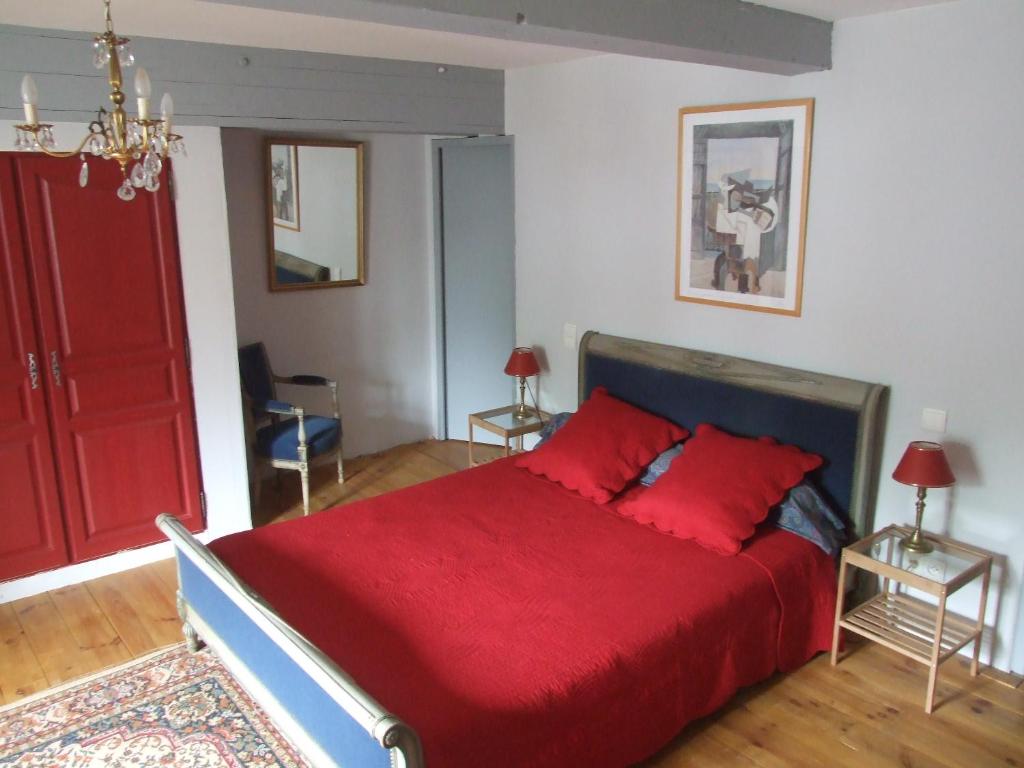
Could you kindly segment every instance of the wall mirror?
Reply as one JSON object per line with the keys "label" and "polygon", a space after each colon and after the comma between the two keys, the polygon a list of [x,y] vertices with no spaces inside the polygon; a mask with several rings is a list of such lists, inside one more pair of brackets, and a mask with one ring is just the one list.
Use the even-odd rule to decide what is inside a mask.
{"label": "wall mirror", "polygon": [[271,291],[280,291],[365,284],[365,262],[363,228],[363,142],[322,141],[269,138],[266,142],[266,188],[268,204],[269,286]]}

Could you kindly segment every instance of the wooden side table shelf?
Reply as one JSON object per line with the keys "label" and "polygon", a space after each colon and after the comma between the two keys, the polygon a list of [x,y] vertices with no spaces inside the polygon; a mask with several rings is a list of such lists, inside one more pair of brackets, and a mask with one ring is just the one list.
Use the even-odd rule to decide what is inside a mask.
{"label": "wooden side table shelf", "polygon": [[[891,525],[843,549],[840,567],[831,659],[832,666],[837,665],[840,630],[844,629],[881,644],[929,667],[929,675],[925,706],[926,713],[932,713],[939,665],[973,640],[974,644],[970,673],[977,676],[986,603],[993,556],[948,538],[930,534],[926,537],[934,546],[934,551],[925,554],[904,550],[898,541],[911,532],[909,528]],[[882,580],[880,593],[844,614],[846,570],[849,566],[875,574]],[[946,613],[947,597],[980,576],[982,581],[980,602],[976,621],[970,621]],[[937,597],[937,605],[908,594],[908,587]]]}
{"label": "wooden side table shelf", "polygon": [[[512,415],[519,405],[510,405],[468,415],[468,441],[469,463],[471,467],[479,463],[474,460],[474,426],[502,437],[504,441],[504,456],[509,456],[514,452],[522,452],[523,435],[538,432],[551,417],[546,412],[529,409],[528,415],[523,419],[517,419]],[[516,447],[513,451],[510,446],[510,439],[515,439]]]}

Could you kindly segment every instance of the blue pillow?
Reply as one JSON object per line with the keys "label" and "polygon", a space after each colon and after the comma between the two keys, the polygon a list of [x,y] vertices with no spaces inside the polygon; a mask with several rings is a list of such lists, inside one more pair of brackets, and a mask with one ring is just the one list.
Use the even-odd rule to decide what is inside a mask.
{"label": "blue pillow", "polygon": [[645,486],[651,486],[660,476],[666,472],[673,460],[683,452],[683,444],[679,443],[667,449],[658,455],[653,462],[649,464],[639,479],[639,483]]}
{"label": "blue pillow", "polygon": [[830,555],[835,556],[844,545],[846,540],[846,526],[842,519],[837,515],[815,487],[805,480],[790,491],[776,509],[773,519],[776,526],[809,540]]}
{"label": "blue pillow", "polygon": [[561,412],[551,416],[539,432],[539,440],[535,446],[535,448],[543,444],[552,437],[554,433],[564,425],[573,414],[569,412]]}

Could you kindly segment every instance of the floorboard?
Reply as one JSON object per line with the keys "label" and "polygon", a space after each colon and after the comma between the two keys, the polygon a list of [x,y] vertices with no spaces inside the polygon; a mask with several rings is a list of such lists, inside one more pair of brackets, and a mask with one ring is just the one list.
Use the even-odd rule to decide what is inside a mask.
{"label": "floorboard", "polygon": [[[836,668],[823,653],[795,672],[778,676],[742,691],[717,713],[691,724],[657,755],[644,763],[645,768],[785,768],[796,766],[954,768],[996,766],[1024,768],[1024,692],[986,677],[970,678],[966,663],[954,658],[941,668],[935,713],[926,716],[923,709],[927,669],[877,645],[854,642]],[[181,640],[174,600],[176,573],[173,561],[168,560],[0,606],[0,703],[9,703],[43,689]],[[311,499],[313,512],[442,476],[466,467],[468,459],[465,442],[429,440],[346,462],[346,483],[339,485],[332,465],[313,472]],[[254,520],[265,525],[302,515],[297,473],[284,473],[265,482]],[[496,457],[501,450],[482,446],[481,456]]]}
{"label": "floorboard", "polygon": [[[310,490],[310,507],[311,513],[436,478],[468,467],[468,450],[465,442],[429,440],[423,442],[399,446],[386,451],[345,461],[345,482],[338,485],[335,464],[317,466],[311,471]],[[260,499],[253,516],[255,526],[301,517],[302,513],[301,488],[297,472],[281,470],[262,482]],[[478,460],[496,458],[501,455],[501,449],[495,446],[483,445],[474,447]]]}
{"label": "floorboard", "polygon": [[168,559],[154,564],[153,570],[163,583],[170,586],[172,589],[176,589],[178,580],[176,562],[172,559]]}
{"label": "floorboard", "polygon": [[81,647],[62,618],[50,593],[43,594],[17,600],[12,603],[17,619],[49,685],[53,686],[105,667],[102,655],[87,647]]}
{"label": "floorboard", "polygon": [[86,585],[80,584],[61,588],[50,593],[51,599],[71,637],[82,652],[92,654],[100,665],[104,667],[117,665],[133,657],[126,648],[119,632],[115,630],[107,616],[99,607]]}
{"label": "floorboard", "polygon": [[117,630],[131,656],[138,657],[156,649],[180,641],[180,620],[177,615],[174,598],[177,581],[163,578],[160,572],[175,568],[172,559],[156,564],[104,577],[87,582],[86,586],[107,619]]}
{"label": "floorboard", "polygon": [[38,662],[18,619],[12,604],[2,604],[0,608],[0,675],[0,704],[11,703],[19,699],[45,689],[49,686],[46,676]]}

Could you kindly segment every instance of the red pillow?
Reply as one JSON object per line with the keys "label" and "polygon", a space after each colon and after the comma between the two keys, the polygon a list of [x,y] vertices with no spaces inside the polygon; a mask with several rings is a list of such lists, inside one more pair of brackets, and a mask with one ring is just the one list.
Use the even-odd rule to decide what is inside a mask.
{"label": "red pillow", "polygon": [[610,395],[604,387],[598,387],[567,422],[543,445],[517,459],[516,464],[535,474],[544,476],[598,503],[606,503],[641,473],[643,469],[663,451],[688,435],[688,431],[664,419],[630,405]]}
{"label": "red pillow", "polygon": [[644,493],[617,508],[620,513],[684,539],[693,539],[709,550],[726,555],[738,554],[744,540],[753,535],[756,524],[765,519],[771,507],[779,503],[787,491],[801,482],[805,473],[821,465],[821,458],[790,445],[781,445],[771,438],[751,439],[731,436],[708,424],[701,424],[681,455],[673,461],[668,470]]}

